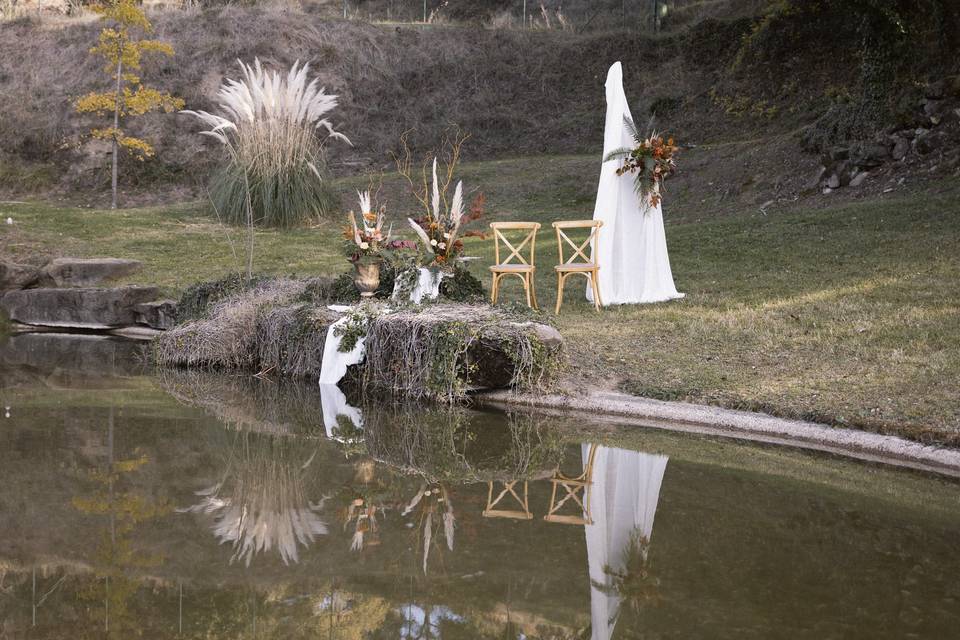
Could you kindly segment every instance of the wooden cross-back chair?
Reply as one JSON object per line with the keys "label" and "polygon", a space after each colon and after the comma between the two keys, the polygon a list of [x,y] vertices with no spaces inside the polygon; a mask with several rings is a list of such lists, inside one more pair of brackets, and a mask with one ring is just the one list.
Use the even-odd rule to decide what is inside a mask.
{"label": "wooden cross-back chair", "polygon": [[[532,519],[533,517],[528,504],[528,481],[522,480],[522,498],[515,488],[519,480],[501,481],[502,488],[494,498],[494,481],[488,481],[488,494],[487,505],[482,513],[483,517],[491,518]],[[516,508],[511,509],[498,507],[503,499],[508,496],[512,496]]]}
{"label": "wooden cross-back chair", "polygon": [[[559,263],[555,268],[558,278],[556,307],[555,312],[559,315],[563,299],[563,291],[566,279],[569,275],[580,274],[586,277],[592,290],[595,309],[599,311],[602,304],[599,288],[598,276],[599,264],[586,252],[590,250],[596,256],[600,228],[604,223],[599,220],[582,220],[578,221],[561,221],[552,223],[556,231],[559,256]],[[586,239],[581,243],[576,242],[567,235],[567,230],[580,230],[589,229]],[[574,250],[572,255],[565,260],[564,255],[565,244]]]}
{"label": "wooden cross-back chair", "polygon": [[[545,521],[564,524],[585,525],[593,523],[591,513],[592,477],[598,445],[591,443],[582,473],[576,476],[566,476],[558,468],[551,479],[552,487],[551,500],[547,515],[543,516]],[[564,506],[572,500],[571,504],[575,509],[574,513],[560,513]],[[564,493],[558,501],[558,488],[564,489]]]}
{"label": "wooden cross-back chair", "polygon": [[[542,225],[538,223],[524,222],[494,222],[489,225],[494,232],[495,254],[495,264],[489,268],[493,277],[491,296],[492,303],[496,304],[499,294],[501,278],[514,274],[522,280],[528,306],[538,308],[534,286],[535,266],[535,253],[536,235]],[[526,232],[516,245],[505,235],[504,231]],[[501,242],[508,253],[505,259],[501,260]],[[529,247],[528,259],[524,254],[524,250]]]}

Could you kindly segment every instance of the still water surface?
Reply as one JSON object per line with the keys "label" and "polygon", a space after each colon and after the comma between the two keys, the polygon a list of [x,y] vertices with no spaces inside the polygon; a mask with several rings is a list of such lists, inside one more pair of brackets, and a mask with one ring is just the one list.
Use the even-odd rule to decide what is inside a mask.
{"label": "still water surface", "polygon": [[0,351],[0,638],[960,638],[960,484],[943,478],[783,449],[636,428],[624,431],[568,418],[417,407],[350,406],[336,389],[234,376],[145,370],[132,342],[33,334],[11,338]]}

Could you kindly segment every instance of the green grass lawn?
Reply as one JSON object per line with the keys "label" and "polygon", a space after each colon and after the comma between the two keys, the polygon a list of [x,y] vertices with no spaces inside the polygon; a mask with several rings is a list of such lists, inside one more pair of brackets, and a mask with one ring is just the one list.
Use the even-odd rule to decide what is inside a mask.
{"label": "green grass lawn", "polygon": [[[571,280],[562,315],[555,322],[570,344],[571,366],[563,385],[569,388],[614,388],[645,396],[710,403],[899,434],[926,441],[960,445],[960,195],[949,191],[938,195],[869,201],[826,208],[797,208],[764,215],[747,213],[698,222],[668,222],[668,239],[675,278],[685,300],[655,305],[609,308],[598,314],[584,302],[581,281]],[[135,280],[159,285],[172,296],[189,284],[242,268],[244,233],[215,224],[198,205],[103,211],[36,204],[0,204],[0,218],[12,217],[16,223],[0,230],[0,253],[21,259],[38,254],[140,258],[147,267]],[[483,185],[488,201],[486,220],[529,219],[545,224],[538,241],[537,289],[542,309],[551,316],[555,297],[556,244],[550,221],[590,216],[595,185],[593,159],[570,157],[485,162],[464,166],[466,186]],[[340,253],[339,221],[304,230],[257,232],[255,267],[258,272],[307,274],[338,273],[347,267]],[[383,191],[398,229],[406,229],[401,215],[410,211],[396,176],[387,176]],[[493,240],[467,239],[467,254],[482,257],[470,266],[488,287]],[[503,298],[520,300],[520,284],[507,280]],[[345,195],[364,183],[352,178],[338,184]],[[673,217],[667,200],[667,220],[690,220],[688,215]]]}

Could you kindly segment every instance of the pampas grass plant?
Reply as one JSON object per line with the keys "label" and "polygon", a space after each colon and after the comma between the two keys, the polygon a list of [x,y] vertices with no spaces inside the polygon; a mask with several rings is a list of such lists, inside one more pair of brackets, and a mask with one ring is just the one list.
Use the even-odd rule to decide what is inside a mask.
{"label": "pampas grass plant", "polygon": [[201,120],[209,129],[200,133],[218,140],[228,152],[228,161],[213,178],[210,195],[220,218],[235,224],[289,228],[334,213],[336,199],[324,180],[324,146],[329,139],[338,139],[349,144],[349,138],[335,131],[326,116],[337,106],[337,96],[325,92],[316,79],[308,81],[309,65],[294,63],[286,75],[264,69],[257,58],[251,66],[238,60],[243,74],[240,80],[227,79],[216,96],[223,116],[201,111],[182,111]]}

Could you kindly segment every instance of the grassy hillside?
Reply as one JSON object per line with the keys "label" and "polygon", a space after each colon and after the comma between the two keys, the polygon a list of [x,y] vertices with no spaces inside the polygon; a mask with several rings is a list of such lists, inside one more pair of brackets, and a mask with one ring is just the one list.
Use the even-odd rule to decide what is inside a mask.
{"label": "grassy hillside", "polygon": [[[790,143],[775,163],[793,168],[800,153],[799,131],[825,114],[835,114],[824,126],[826,136],[862,135],[886,117],[866,89],[880,85],[884,102],[956,68],[958,9],[946,0],[926,2],[923,11],[909,10],[910,0],[855,0],[852,11],[836,0],[791,3],[738,2],[666,4],[708,20],[686,19],[656,35],[628,20],[618,32],[493,29],[454,24],[422,25],[331,19],[329,9],[275,3],[161,11],[153,16],[157,36],[174,44],[175,58],[146,64],[143,75],[148,81],[185,99],[189,109],[214,109],[212,98],[224,76],[237,76],[236,58],[259,58],[269,65],[286,66],[296,60],[309,61],[327,88],[341,96],[334,124],[350,136],[356,146],[331,145],[329,158],[336,175],[386,168],[402,131],[416,129],[412,144],[423,149],[435,145],[440,130],[452,122],[474,135],[466,151],[471,160],[547,154],[598,153],[602,136],[605,71],[617,59],[625,65],[625,88],[638,123],[656,114],[658,126],[675,134],[682,144],[737,142],[784,134]],[[76,18],[24,18],[0,23],[0,61],[0,80],[0,189],[24,194],[56,187],[91,201],[107,181],[107,149],[82,143],[93,121],[73,114],[72,101],[87,91],[107,88],[99,62],[86,55],[100,27],[89,15]],[[123,188],[156,199],[157,186],[197,193],[220,149],[196,135],[196,123],[180,115],[150,115],[130,128],[155,143],[159,154],[152,161],[121,163]],[[864,28],[888,4],[910,19],[892,36],[886,21]],[[880,48],[864,48],[865,34],[882,35]],[[352,3],[358,11],[369,5],[368,18],[383,7],[374,3]],[[584,4],[564,3],[569,12]],[[896,82],[888,87],[887,71]]]}
{"label": "grassy hillside", "polygon": [[[765,211],[739,204],[740,215],[717,217],[713,210],[723,191],[707,203],[675,184],[666,203],[668,241],[677,285],[688,297],[675,303],[593,311],[572,284],[557,323],[571,349],[570,390],[586,386],[617,388],[642,395],[753,409],[900,434],[917,439],[960,445],[960,405],[955,382],[960,376],[960,272],[954,253],[960,242],[960,190],[944,182],[939,192],[878,194],[860,202],[835,202],[818,206],[780,204]],[[11,216],[16,224],[0,228],[0,253],[25,258],[39,254],[108,255],[141,259],[147,266],[137,280],[160,284],[172,295],[196,280],[215,278],[242,266],[242,240],[237,231],[211,222],[200,207],[188,206],[103,211],[36,204],[0,204],[0,217]],[[594,159],[574,156],[477,163],[463,167],[467,186],[483,185],[488,197],[488,221],[503,219],[550,221],[584,217],[592,209]],[[309,230],[257,232],[256,270],[284,274],[340,273],[348,267],[340,253],[339,223],[328,223]],[[555,293],[556,243],[548,227],[538,239],[538,296],[544,309],[552,309]],[[482,257],[470,266],[488,287],[492,240],[467,239],[466,253]],[[388,176],[384,189],[394,221],[409,209],[395,176]],[[362,184],[357,178],[338,183],[345,195]],[[505,285],[504,299],[521,299],[516,284]]]}

